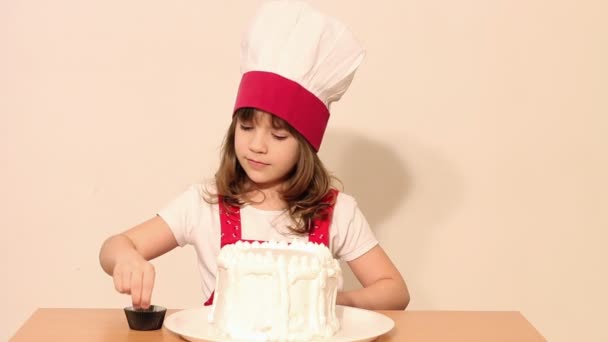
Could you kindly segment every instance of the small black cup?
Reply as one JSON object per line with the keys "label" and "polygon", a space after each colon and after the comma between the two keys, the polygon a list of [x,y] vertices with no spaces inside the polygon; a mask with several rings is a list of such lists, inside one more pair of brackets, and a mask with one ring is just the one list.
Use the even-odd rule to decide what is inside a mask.
{"label": "small black cup", "polygon": [[137,330],[145,331],[152,330],[156,330],[161,328],[163,324],[166,312],[166,308],[160,306],[152,305],[148,309],[135,308],[131,307],[133,306],[125,307],[124,309],[128,323],[130,329]]}

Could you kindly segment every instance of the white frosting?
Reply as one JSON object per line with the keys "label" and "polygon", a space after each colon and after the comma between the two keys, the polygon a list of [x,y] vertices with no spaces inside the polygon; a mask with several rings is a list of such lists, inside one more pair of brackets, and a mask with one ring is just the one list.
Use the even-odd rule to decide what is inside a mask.
{"label": "white frosting", "polygon": [[213,307],[209,316],[209,321],[218,333],[235,340],[260,341],[304,341],[316,338],[327,338],[335,334],[339,328],[339,323],[335,313],[335,306],[338,283],[341,273],[339,264],[324,245],[294,240],[291,244],[272,241],[261,243],[240,242],[223,247],[218,258],[218,270]]}

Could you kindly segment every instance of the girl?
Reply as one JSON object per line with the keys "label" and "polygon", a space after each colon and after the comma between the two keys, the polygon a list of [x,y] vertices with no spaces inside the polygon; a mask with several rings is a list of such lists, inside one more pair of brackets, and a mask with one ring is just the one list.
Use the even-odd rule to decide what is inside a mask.
{"label": "girl", "polygon": [[301,1],[272,1],[263,4],[256,14],[242,45],[242,76],[233,117],[223,145],[220,165],[213,182],[194,185],[170,203],[153,218],[105,241],[100,252],[100,262],[105,272],[112,276],[116,291],[131,295],[133,306],[148,308],[156,274],[149,261],[179,246],[193,245],[197,253],[203,293],[209,305],[212,301],[217,266],[216,258],[222,246],[241,240],[261,241],[302,239],[325,244],[336,258],[346,261],[364,288],[338,292],[337,304],[369,309],[404,309],[409,302],[409,294],[403,278],[378,243],[353,198],[332,188],[332,178],[317,155],[329,116],[329,105],[344,94],[362,60],[364,52],[343,24],[316,11]]}

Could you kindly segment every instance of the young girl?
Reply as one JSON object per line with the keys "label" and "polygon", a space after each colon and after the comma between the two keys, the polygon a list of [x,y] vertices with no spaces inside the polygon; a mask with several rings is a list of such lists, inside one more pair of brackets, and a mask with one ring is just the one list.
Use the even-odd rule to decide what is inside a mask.
{"label": "young girl", "polygon": [[150,304],[156,271],[149,261],[179,246],[193,245],[197,254],[203,294],[209,305],[212,301],[217,266],[216,259],[222,246],[241,240],[265,241],[302,239],[325,244],[336,258],[346,261],[364,288],[338,292],[337,304],[370,309],[404,309],[409,301],[409,294],[403,278],[378,243],[353,198],[332,188],[332,178],[317,155],[329,116],[329,105],[344,95],[365,53],[343,24],[314,10],[305,3],[298,1],[271,1],[263,4],[256,14],[242,45],[241,69],[243,73],[232,120],[222,148],[221,162],[213,182],[194,185],[170,203],[153,218],[105,241],[100,252],[100,262],[105,272],[112,276],[116,291],[131,295],[133,306],[147,308]]}

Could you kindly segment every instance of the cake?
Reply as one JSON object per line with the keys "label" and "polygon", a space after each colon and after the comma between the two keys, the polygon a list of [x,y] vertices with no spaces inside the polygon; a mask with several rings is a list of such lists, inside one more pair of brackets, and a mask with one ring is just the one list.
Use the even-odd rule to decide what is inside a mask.
{"label": "cake", "polygon": [[213,306],[209,315],[209,323],[217,333],[226,338],[250,341],[307,341],[313,339],[323,339],[333,336],[339,329],[339,322],[336,316],[336,296],[341,271],[338,261],[333,258],[327,247],[318,243],[295,241],[290,244],[283,242],[274,242],[252,243],[240,241],[234,244],[224,246],[221,250],[218,259],[218,270]]}

